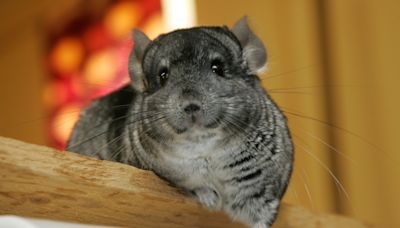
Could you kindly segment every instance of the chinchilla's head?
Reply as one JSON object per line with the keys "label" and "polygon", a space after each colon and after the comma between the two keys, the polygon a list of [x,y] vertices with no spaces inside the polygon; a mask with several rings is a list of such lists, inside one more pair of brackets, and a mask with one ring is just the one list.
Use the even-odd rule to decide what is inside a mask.
{"label": "chinchilla's head", "polygon": [[234,128],[239,129],[253,119],[261,111],[259,106],[260,96],[264,96],[256,73],[263,68],[266,62],[266,52],[264,46],[258,37],[250,30],[246,18],[241,18],[232,29],[225,27],[198,27],[180,30],[161,35],[152,41],[144,34],[138,30],[134,30],[134,48],[130,56],[129,69],[133,87],[143,95],[142,114],[148,117],[145,122],[153,133],[160,133],[164,136],[182,135],[194,130],[203,132],[219,130],[223,132],[228,132]]}

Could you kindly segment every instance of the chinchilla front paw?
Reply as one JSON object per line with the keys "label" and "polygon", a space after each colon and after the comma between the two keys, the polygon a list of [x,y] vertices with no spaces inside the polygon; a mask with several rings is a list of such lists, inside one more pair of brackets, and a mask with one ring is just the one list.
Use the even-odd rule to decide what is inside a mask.
{"label": "chinchilla front paw", "polygon": [[196,199],[203,205],[212,210],[217,210],[221,208],[221,200],[217,192],[211,188],[207,187],[203,187],[195,189],[192,192]]}

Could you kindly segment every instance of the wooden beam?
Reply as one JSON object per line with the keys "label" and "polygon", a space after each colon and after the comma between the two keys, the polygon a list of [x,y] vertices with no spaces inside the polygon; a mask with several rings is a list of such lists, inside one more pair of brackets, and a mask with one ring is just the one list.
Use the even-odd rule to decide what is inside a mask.
{"label": "wooden beam", "polygon": [[[243,225],[233,222],[221,212],[210,212],[185,196],[178,190],[156,176],[152,172],[140,170],[130,166],[114,162],[98,160],[69,152],[61,152],[47,147],[30,144],[11,139],[0,137],[0,214],[11,214],[24,216],[102,225],[140,227],[244,227]],[[339,216],[313,213],[297,206],[283,204],[275,228],[289,228],[344,227],[359,228],[372,227],[352,219]]]}

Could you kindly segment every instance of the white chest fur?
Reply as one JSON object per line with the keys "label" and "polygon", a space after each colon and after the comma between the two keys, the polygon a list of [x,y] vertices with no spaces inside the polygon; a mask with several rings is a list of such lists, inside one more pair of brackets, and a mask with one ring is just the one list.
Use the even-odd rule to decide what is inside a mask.
{"label": "white chest fur", "polygon": [[224,147],[221,143],[221,138],[219,132],[213,131],[193,131],[181,136],[171,148],[170,153],[164,154],[163,158],[165,165],[173,176],[178,177],[178,183],[186,188],[195,188],[205,186],[216,188],[219,188],[218,159],[222,154],[226,153]]}

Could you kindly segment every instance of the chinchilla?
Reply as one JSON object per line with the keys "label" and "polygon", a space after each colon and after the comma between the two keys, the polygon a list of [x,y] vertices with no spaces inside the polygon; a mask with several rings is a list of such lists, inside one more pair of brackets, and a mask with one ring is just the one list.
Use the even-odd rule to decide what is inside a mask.
{"label": "chinchilla", "polygon": [[263,42],[250,30],[246,17],[238,21],[232,29],[225,26],[199,27],[178,30],[161,35],[152,41],[140,30],[134,30],[134,47],[129,58],[129,71],[132,83],[110,94],[96,100],[83,110],[68,142],[67,149],[102,159],[125,163],[142,169],[151,170],[159,176],[184,190],[208,208],[225,211],[228,215],[252,227],[269,227],[276,218],[281,199],[286,189],[291,174],[293,161],[293,147],[285,116],[262,87],[260,80],[256,74],[266,64],[267,56]]}

